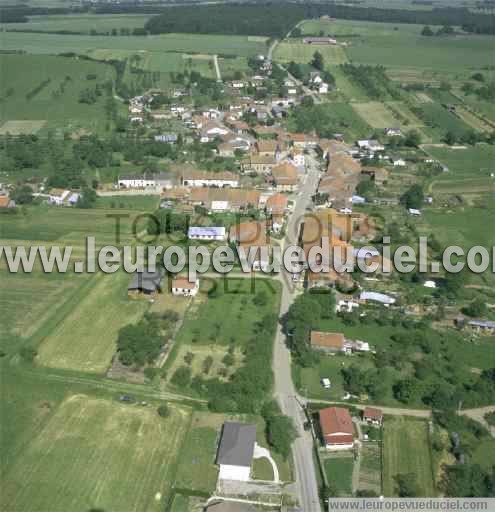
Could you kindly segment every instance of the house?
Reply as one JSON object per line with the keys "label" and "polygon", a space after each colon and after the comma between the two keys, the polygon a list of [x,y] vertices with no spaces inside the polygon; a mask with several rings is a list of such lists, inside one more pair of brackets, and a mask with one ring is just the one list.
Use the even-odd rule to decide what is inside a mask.
{"label": "house", "polygon": [[216,462],[220,467],[218,476],[219,480],[249,481],[256,440],[256,425],[236,422],[224,422],[217,452]]}
{"label": "house", "polygon": [[258,140],[255,144],[255,148],[258,155],[266,157],[275,157],[276,160],[279,160],[281,156],[281,147],[280,143],[276,140],[271,140]]}
{"label": "house", "polygon": [[382,425],[383,419],[383,412],[379,409],[371,407],[366,407],[363,412],[362,416],[364,421],[365,421],[373,425],[380,426]]}
{"label": "house", "polygon": [[369,139],[365,139],[363,140],[358,140],[357,143],[356,143],[359,149],[369,151],[369,152],[384,151],[385,147],[378,141],[373,139],[367,140]]}
{"label": "house", "polygon": [[155,135],[154,137],[154,141],[157,142],[162,142],[167,143],[174,144],[178,141],[178,136],[175,134],[161,134],[159,135]]}
{"label": "house", "polygon": [[254,221],[237,223],[231,227],[229,234],[229,239],[244,251],[246,258],[251,257],[250,265],[252,270],[257,271],[261,270],[267,272],[270,267],[270,257],[271,249],[270,240],[266,233],[267,229],[266,222]]}
{"label": "house", "polygon": [[310,339],[310,343],[312,348],[317,350],[321,350],[325,352],[335,353],[344,351],[344,343],[345,339],[343,333],[326,332],[316,331],[311,331]]}
{"label": "house", "polygon": [[15,208],[16,204],[14,200],[10,199],[9,196],[0,196],[0,209],[6,209]]}
{"label": "house", "polygon": [[404,159],[400,158],[392,158],[391,161],[393,166],[396,167],[404,167],[406,166],[406,162]]}
{"label": "house", "polygon": [[299,168],[303,168],[304,170],[305,164],[305,156],[304,151],[299,148],[293,148],[291,152],[291,159],[294,165]]}
{"label": "house", "polygon": [[317,88],[319,94],[327,94],[329,89],[329,87],[327,83],[323,82],[320,85],[319,83],[318,90]]}
{"label": "house", "polygon": [[327,450],[333,451],[349,449],[352,449],[354,445],[354,433],[352,419],[347,409],[339,407],[330,407],[319,410],[319,421],[324,444]]}
{"label": "house", "polygon": [[129,175],[119,176],[118,181],[118,188],[140,189],[152,187],[155,187],[156,185],[155,181],[152,175],[142,174],[144,175]]}
{"label": "house", "polygon": [[205,207],[209,211],[215,212],[226,211],[236,212],[246,210],[250,208],[258,209],[260,205],[260,192],[255,190],[232,188],[210,188],[193,188],[187,201],[191,204]]}
{"label": "house", "polygon": [[189,281],[187,277],[177,277],[172,280],[171,289],[173,295],[178,296],[185,296],[187,297],[192,296],[196,296],[199,290],[199,278],[193,281]]}
{"label": "house", "polygon": [[306,44],[327,45],[335,45],[337,44],[337,40],[333,38],[329,37],[304,37],[303,39],[303,43]]}
{"label": "house", "polygon": [[211,172],[195,170],[186,170],[182,176],[182,183],[184,186],[195,187],[230,187],[237,188],[239,185],[239,180],[238,176],[228,171],[222,172]]}
{"label": "house", "polygon": [[222,143],[218,145],[217,149],[219,156],[226,157],[234,157],[235,155],[235,149],[231,144],[227,143]]}
{"label": "house", "polygon": [[274,166],[277,165],[277,161],[274,156],[251,155],[241,161],[240,164],[242,172],[254,172],[258,174],[269,174]]}
{"label": "house", "polygon": [[226,231],[225,227],[188,227],[188,238],[192,240],[217,241],[222,241],[226,239]]}
{"label": "house", "polygon": [[400,128],[385,128],[384,132],[386,136],[393,137],[401,137],[403,136],[402,132]]}
{"label": "house", "polygon": [[414,216],[421,216],[422,214],[420,210],[418,209],[412,208],[408,208],[408,211],[409,215]]}
{"label": "house", "polygon": [[360,295],[359,300],[364,303],[368,301],[381,303],[387,306],[395,303],[396,299],[395,298],[385,294],[376,292],[371,292],[363,291]]}
{"label": "house", "polygon": [[484,320],[469,320],[467,323],[468,326],[473,329],[479,332],[482,332],[487,334],[491,334],[495,333],[495,323],[494,321]]}
{"label": "house", "polygon": [[133,273],[131,280],[128,286],[128,295],[133,296],[142,294],[145,295],[155,295],[162,292],[161,282],[164,275],[163,268],[153,271],[147,270],[140,272],[137,271]]}
{"label": "house", "polygon": [[[71,194],[71,190],[66,190],[59,188],[52,188],[48,194],[48,202],[57,206],[61,206],[68,203],[67,202]],[[76,201],[77,203],[77,198]]]}
{"label": "house", "polygon": [[355,309],[359,308],[359,304],[358,303],[351,300],[341,299],[336,303],[336,312],[345,312],[352,313]]}
{"label": "house", "polygon": [[288,204],[288,198],[284,194],[276,193],[268,198],[265,204],[265,208],[267,213],[272,215],[283,214],[286,212]]}
{"label": "house", "polygon": [[298,182],[298,171],[295,166],[288,162],[284,162],[272,168],[271,173],[273,182],[277,190],[290,192],[295,190],[297,186]]}

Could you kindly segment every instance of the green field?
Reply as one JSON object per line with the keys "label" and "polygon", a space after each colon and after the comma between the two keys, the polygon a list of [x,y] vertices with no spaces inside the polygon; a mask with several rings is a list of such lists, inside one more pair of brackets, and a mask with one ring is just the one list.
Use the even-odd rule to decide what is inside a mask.
{"label": "green field", "polygon": [[354,461],[352,454],[323,459],[323,464],[327,479],[329,483],[331,482],[338,492],[338,496],[352,496],[352,476]]}
{"label": "green field", "polygon": [[[4,132],[9,130],[9,125],[1,127],[8,120],[13,132],[20,130],[11,121],[46,121],[48,127],[61,126],[74,129],[80,126],[95,131],[103,131],[106,120],[104,106],[106,95],[100,96],[94,104],[79,103],[79,95],[84,89],[94,88],[96,84],[102,85],[106,81],[114,78],[115,74],[113,67],[107,64],[80,60],[73,58],[33,55],[0,55],[0,67],[2,71],[0,81],[0,96],[2,100],[0,108],[0,130]],[[33,128],[25,123],[21,131],[30,133]],[[87,80],[88,75],[96,75],[96,79]],[[26,96],[35,93],[31,97]]]}
{"label": "green field", "polygon": [[383,459],[383,491],[385,496],[397,496],[395,477],[399,474],[411,473],[415,474],[420,496],[431,497],[435,496],[432,473],[432,464],[429,447],[428,426],[425,421],[400,418],[396,417],[392,419],[386,419],[383,429],[384,434]]}
{"label": "green field", "polygon": [[120,14],[104,15],[86,14],[62,15],[52,15],[30,16],[28,23],[18,23],[0,24],[0,29],[13,30],[27,30],[51,32],[56,31],[67,31],[83,33],[89,33],[93,30],[100,32],[110,32],[114,29],[119,30],[123,28],[127,29],[142,28],[146,22],[150,17],[150,15],[140,15],[134,14],[130,15]]}
{"label": "green field", "polygon": [[75,510],[84,503],[85,508],[119,509],[128,511],[161,510],[171,487],[174,467],[186,429],[189,413],[184,409],[170,405],[171,415],[166,419],[160,418],[154,409],[120,404],[108,400],[92,398],[84,395],[73,395],[62,403],[53,415],[17,459],[9,471],[2,487],[2,502],[6,510],[38,511],[43,510]]}
{"label": "green field", "polygon": [[472,69],[479,69],[493,64],[493,38],[486,36],[468,35],[457,37],[425,37],[420,35],[423,25],[418,25],[342,20],[329,22],[306,22],[302,27],[303,32],[317,34],[321,30],[328,34],[333,35],[349,43],[346,51],[348,58],[357,64],[374,64],[392,68],[416,68],[420,70],[430,70],[434,72],[444,72],[465,73]]}
{"label": "green field", "polygon": [[358,486],[360,490],[373,490],[378,496],[382,494],[381,487],[381,474],[382,470],[381,465],[381,452],[380,445],[376,443],[367,442],[362,445],[360,457],[361,457]]}
{"label": "green field", "polygon": [[317,47],[294,40],[290,40],[289,42],[281,42],[276,48],[274,55],[274,59],[283,63],[293,61],[297,63],[310,63],[316,50],[322,54],[325,64],[326,65],[335,65],[347,62],[347,58],[344,49],[339,46],[327,46],[321,45]]}
{"label": "green field", "polygon": [[266,52],[266,46],[261,39],[244,36],[201,35],[197,34],[168,34],[152,36],[118,36],[112,37],[104,36],[72,35],[2,32],[2,50],[23,50],[29,53],[38,54],[57,54],[65,52],[86,53],[96,50],[125,51],[135,53],[141,51],[213,54],[226,54],[246,57]]}
{"label": "green field", "polygon": [[[7,312],[2,319],[0,338],[2,350],[12,354],[24,345],[39,346],[41,363],[51,366],[92,371],[104,371],[114,353],[117,330],[127,323],[140,317],[147,307],[146,302],[128,300],[126,294],[129,276],[122,272],[114,274],[101,274],[73,273],[72,262],[85,258],[85,236],[95,236],[97,249],[105,245],[115,244],[115,219],[107,216],[115,211],[102,209],[84,210],[40,206],[27,208],[25,215],[3,216],[0,220],[0,229],[6,246],[44,246],[48,249],[52,246],[73,247],[68,273],[44,273],[38,263],[31,273],[9,273],[3,257],[0,263],[0,272],[4,283],[12,288],[12,292],[1,296],[2,311]],[[117,213],[129,213],[129,221],[123,221],[120,244],[133,242],[130,234],[132,218],[138,211],[121,211]]]}
{"label": "green field", "polygon": [[98,197],[95,206],[96,208],[111,209],[125,209],[129,210],[152,211],[157,209],[159,202],[159,195],[139,196],[135,196],[117,195],[113,196]]}
{"label": "green field", "polygon": [[360,103],[353,103],[352,106],[356,111],[368,124],[374,128],[385,128],[400,125],[390,110],[388,110],[384,104],[379,102],[373,101],[374,102]]}

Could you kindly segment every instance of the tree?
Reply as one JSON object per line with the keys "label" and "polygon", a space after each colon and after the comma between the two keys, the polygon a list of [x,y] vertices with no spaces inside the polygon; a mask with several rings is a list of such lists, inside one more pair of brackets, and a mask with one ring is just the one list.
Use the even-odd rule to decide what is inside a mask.
{"label": "tree", "polygon": [[416,475],[413,473],[402,473],[395,476],[395,480],[397,485],[397,489],[399,497],[414,497],[419,496],[420,492],[417,481]]}
{"label": "tree", "polygon": [[291,444],[297,437],[297,433],[291,418],[282,414],[276,402],[272,401],[264,405],[262,410],[262,414],[265,420],[266,426],[267,441],[274,450],[286,459],[290,454]]}
{"label": "tree", "polygon": [[469,304],[465,306],[462,310],[463,313],[471,317],[480,317],[486,314],[488,309],[486,303],[482,299],[478,297]]}
{"label": "tree", "polygon": [[320,71],[324,71],[324,62],[323,55],[318,51],[317,51],[313,54],[313,58],[311,62],[311,65],[315,68]]}
{"label": "tree", "polygon": [[451,146],[455,144],[456,143],[458,139],[457,135],[453,132],[449,130],[445,135],[444,140],[446,144]]}
{"label": "tree", "polygon": [[302,33],[300,28],[299,27],[295,27],[290,34],[290,36],[294,38],[297,38],[301,37]]}
{"label": "tree", "polygon": [[170,414],[170,410],[167,404],[163,403],[164,404],[159,405],[157,409],[157,412],[160,417],[165,418],[169,416]]}
{"label": "tree", "polygon": [[424,27],[422,30],[421,35],[426,36],[433,36],[434,34],[431,28],[427,25],[428,26],[424,26]]}
{"label": "tree", "polygon": [[424,202],[424,193],[422,187],[418,184],[414,184],[402,195],[400,199],[401,203],[405,205],[406,208],[412,208],[416,209],[420,209]]}
{"label": "tree", "polygon": [[410,147],[418,147],[421,143],[421,134],[416,130],[410,130],[406,135],[404,139],[404,145]]}
{"label": "tree", "polygon": [[268,299],[266,291],[262,290],[255,295],[253,299],[253,303],[255,306],[262,307],[266,306],[268,303]]}
{"label": "tree", "polygon": [[23,185],[16,188],[10,195],[11,199],[15,201],[17,205],[18,204],[28,204],[32,203],[33,199],[32,189],[27,185]]}
{"label": "tree", "polygon": [[76,203],[76,207],[84,209],[93,208],[96,202],[97,196],[96,191],[92,188],[84,187]]}
{"label": "tree", "polygon": [[188,387],[191,381],[191,377],[192,373],[190,368],[186,366],[181,366],[176,370],[171,378],[171,383],[180,388]]}

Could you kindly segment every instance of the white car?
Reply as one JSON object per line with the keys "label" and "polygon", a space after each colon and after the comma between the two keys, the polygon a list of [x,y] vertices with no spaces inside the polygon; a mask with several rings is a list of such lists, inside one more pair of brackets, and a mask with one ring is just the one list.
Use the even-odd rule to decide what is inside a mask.
{"label": "white car", "polygon": [[330,389],[331,387],[331,381],[327,378],[322,378],[321,381],[322,386],[326,389]]}

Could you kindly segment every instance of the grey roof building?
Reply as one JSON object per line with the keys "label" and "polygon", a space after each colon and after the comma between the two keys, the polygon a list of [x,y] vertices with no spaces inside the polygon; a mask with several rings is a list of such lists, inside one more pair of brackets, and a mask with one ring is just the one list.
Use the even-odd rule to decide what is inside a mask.
{"label": "grey roof building", "polygon": [[250,467],[252,462],[256,437],[256,425],[234,422],[225,422],[223,426],[221,438],[218,448],[217,457],[217,464],[224,465]]}
{"label": "grey roof building", "polygon": [[138,291],[146,294],[150,294],[162,291],[161,282],[164,275],[164,269],[160,268],[153,272],[146,270],[142,272],[135,272],[132,276],[131,281],[128,286],[128,292]]}

